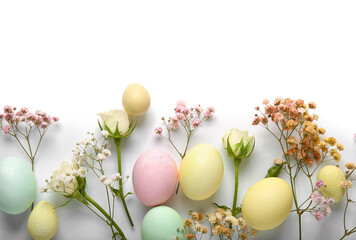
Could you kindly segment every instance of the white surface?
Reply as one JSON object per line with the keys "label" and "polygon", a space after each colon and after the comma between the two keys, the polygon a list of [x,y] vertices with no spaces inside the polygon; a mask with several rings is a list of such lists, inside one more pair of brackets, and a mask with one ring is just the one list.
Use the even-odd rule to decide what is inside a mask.
{"label": "white surface", "polygon": [[[212,210],[211,203],[231,204],[233,195],[233,164],[224,152],[221,143],[223,132],[233,127],[248,130],[256,136],[256,149],[250,158],[242,162],[240,171],[239,204],[250,185],[263,178],[274,157],[281,157],[281,152],[276,141],[263,128],[251,126],[255,105],[259,105],[264,97],[273,98],[280,95],[285,97],[300,98],[318,103],[316,112],[320,117],[320,125],[326,128],[328,136],[334,136],[344,144],[343,162],[355,160],[356,151],[353,136],[355,129],[354,89],[356,56],[356,3],[352,1],[110,1],[0,1],[0,105],[27,106],[32,110],[41,109],[62,118],[58,124],[50,128],[40,149],[36,162],[36,173],[39,190],[43,183],[60,164],[64,160],[70,160],[75,143],[84,138],[87,131],[98,131],[96,113],[121,107],[121,96],[125,87],[132,82],[141,82],[150,93],[152,102],[150,110],[140,121],[133,135],[123,143],[123,168],[125,174],[130,174],[135,161],[141,153],[152,148],[160,148],[179,158],[167,142],[157,138],[153,132],[154,128],[160,125],[162,116],[170,116],[177,100],[183,99],[190,105],[201,104],[206,107],[212,105],[217,109],[214,119],[200,128],[193,137],[191,145],[206,142],[217,147],[224,159],[225,173],[221,187],[213,197],[203,202],[192,201],[183,196],[181,191],[166,203],[185,217],[189,209],[204,211]],[[110,239],[110,229],[83,206],[74,201],[67,206],[57,210],[60,223],[56,239]],[[333,212],[331,216],[319,223],[310,216],[305,215],[303,225],[304,239],[338,239],[342,234],[342,214],[344,202],[332,207]],[[118,214],[116,220],[130,239],[140,239],[140,224],[147,210],[135,197],[128,197],[128,205],[135,223],[135,228],[131,230],[120,203],[116,204]],[[28,213],[17,216],[9,216],[0,211],[0,239],[29,239],[26,229]],[[261,232],[256,239],[297,239],[297,217],[291,214],[285,223],[272,231]],[[13,139],[0,134],[0,158],[12,155],[26,158]],[[93,178],[88,187],[88,192],[101,203],[105,203],[105,194]],[[36,202],[45,199],[56,205],[65,200],[57,195],[37,193]],[[108,167],[115,170],[115,155],[108,162]],[[125,186],[125,191],[133,191],[130,180]],[[302,190],[303,180],[298,190]]]}

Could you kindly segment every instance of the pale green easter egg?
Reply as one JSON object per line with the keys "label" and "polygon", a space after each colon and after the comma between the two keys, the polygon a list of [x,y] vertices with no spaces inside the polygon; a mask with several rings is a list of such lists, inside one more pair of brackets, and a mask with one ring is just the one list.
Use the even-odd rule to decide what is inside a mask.
{"label": "pale green easter egg", "polygon": [[174,235],[178,235],[177,228],[180,228],[184,225],[183,220],[179,214],[173,209],[169,207],[165,206],[160,206],[153,208],[149,211],[148,211],[143,220],[141,230],[141,234],[142,240],[166,240],[173,239]]}
{"label": "pale green easter egg", "polygon": [[214,194],[218,189],[221,183],[223,177],[224,169],[223,162],[218,150],[214,147],[208,144],[199,144],[191,149],[186,155],[182,161],[179,171],[179,179],[182,190],[185,195],[189,198],[193,200],[203,200],[208,198]]}
{"label": "pale green easter egg", "polygon": [[259,181],[252,186],[245,195],[242,204],[242,215],[248,225],[257,230],[267,230],[275,228],[285,221],[289,214],[293,204],[293,194],[290,185],[283,179],[274,177],[270,177]]}
{"label": "pale green easter egg", "polygon": [[33,202],[35,198],[36,192],[36,183],[35,176],[29,164],[23,160],[15,157],[6,157],[0,161],[0,209],[5,212],[9,214],[17,214],[21,213],[25,211],[30,207]]}

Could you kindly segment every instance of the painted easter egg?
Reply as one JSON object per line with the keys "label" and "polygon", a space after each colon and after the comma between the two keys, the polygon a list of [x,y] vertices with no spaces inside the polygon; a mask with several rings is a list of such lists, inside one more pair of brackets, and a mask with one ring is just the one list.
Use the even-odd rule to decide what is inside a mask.
{"label": "painted easter egg", "polygon": [[324,184],[325,187],[322,187],[322,194],[327,198],[334,198],[335,202],[337,202],[341,201],[345,193],[345,189],[341,187],[341,183],[345,181],[346,179],[344,174],[342,170],[339,168],[333,165],[329,165],[324,167],[319,171],[317,176],[317,180],[323,180]]}
{"label": "painted easter egg", "polygon": [[29,164],[23,160],[15,157],[6,157],[0,161],[0,209],[5,212],[9,214],[17,214],[21,213],[25,211],[30,207],[33,202],[35,198],[36,192],[36,183],[35,176]]}
{"label": "painted easter egg", "polygon": [[137,83],[133,83],[128,86],[125,90],[123,94],[122,101],[122,103],[126,112],[131,116],[141,116],[145,114],[149,108],[150,104],[150,96],[147,90],[141,85]]}
{"label": "painted easter egg", "polygon": [[186,155],[182,161],[179,171],[179,179],[180,185],[184,194],[189,198],[193,200],[203,200],[208,198],[214,194],[218,189],[221,183],[223,177],[224,169],[223,162],[221,157],[217,149],[211,145],[205,144],[199,144],[190,150]]}
{"label": "painted easter egg", "polygon": [[176,187],[178,178],[178,169],[175,160],[166,152],[159,150],[151,150],[142,154],[137,160],[134,166],[132,175],[133,183],[134,190],[137,197],[141,202],[147,206],[156,206],[161,204],[167,201],[170,197],[174,191]]}
{"label": "painted easter egg", "polygon": [[177,228],[181,228],[183,225],[183,220],[179,214],[173,209],[169,207],[165,206],[160,206],[153,208],[149,211],[148,211],[143,220],[141,228],[141,234],[142,240],[164,240],[173,239],[173,236],[177,235]]}
{"label": "painted easter egg", "polygon": [[272,229],[280,225],[288,216],[293,204],[293,196],[291,188],[287,182],[280,178],[270,177],[259,181],[250,188],[245,195],[242,204],[242,214],[247,224],[254,229],[259,230],[267,230]]}
{"label": "painted easter egg", "polygon": [[35,240],[48,240],[54,237],[57,231],[58,225],[58,221],[55,209],[53,207],[50,203],[45,201],[40,201],[35,207],[32,211],[29,217],[27,227],[29,235]]}

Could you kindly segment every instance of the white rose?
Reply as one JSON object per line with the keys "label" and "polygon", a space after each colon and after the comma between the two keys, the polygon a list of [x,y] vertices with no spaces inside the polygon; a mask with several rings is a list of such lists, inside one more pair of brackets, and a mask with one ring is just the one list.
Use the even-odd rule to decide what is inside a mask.
{"label": "white rose", "polygon": [[126,112],[122,110],[110,110],[109,112],[99,113],[97,114],[101,119],[104,125],[108,127],[112,134],[115,134],[117,128],[118,128],[119,134],[122,136],[126,134],[129,130],[129,124],[130,126],[129,118]]}
{"label": "white rose", "polygon": [[69,165],[67,161],[63,161],[61,165],[57,170],[53,172],[51,179],[51,180],[48,184],[50,188],[55,191],[67,196],[71,196],[77,190],[78,186],[78,182],[75,176],[73,175],[73,171],[74,171],[78,170],[78,165],[74,163],[73,163]]}
{"label": "white rose", "polygon": [[[254,148],[255,142],[255,140],[254,136],[248,136],[248,131],[241,131],[233,127],[230,131],[226,132],[222,140],[223,140],[223,144],[230,157],[237,158],[241,159],[249,157],[249,156],[252,152]],[[229,153],[228,146],[228,141],[229,139],[229,143],[231,150]]]}

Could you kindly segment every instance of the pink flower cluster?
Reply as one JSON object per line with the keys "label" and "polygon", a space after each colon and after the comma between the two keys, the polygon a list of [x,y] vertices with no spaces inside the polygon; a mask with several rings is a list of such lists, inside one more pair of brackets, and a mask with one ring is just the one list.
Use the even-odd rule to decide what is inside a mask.
{"label": "pink flower cluster", "polygon": [[[304,117],[308,106],[310,110],[311,109],[315,109],[316,107],[315,103],[312,102],[307,105],[305,104],[304,100],[300,99],[294,100],[287,98],[283,99],[282,97],[277,97],[271,105],[267,99],[263,100],[263,104],[265,105],[264,110],[263,116],[255,116],[252,125],[257,125],[261,123],[265,126],[267,124],[269,119],[276,123],[280,122],[285,129],[292,129],[294,126],[293,122],[298,122],[299,119]],[[313,117],[308,115],[308,121],[312,121]],[[260,110],[259,107],[256,107],[256,110]]]}
{"label": "pink flower cluster", "polygon": [[321,188],[326,187],[324,184],[323,180],[318,180],[315,186],[315,191],[312,193],[311,198],[311,199],[316,205],[313,209],[314,215],[316,219],[316,220],[321,221],[323,217],[323,214],[326,218],[327,217],[331,214],[331,210],[330,205],[334,203],[335,202],[333,198],[326,199],[323,195],[322,197]]}
{"label": "pink flower cluster", "polygon": [[[17,109],[16,107],[12,107],[8,105],[7,104],[4,108],[4,113],[0,113],[0,126],[2,130],[7,135],[10,131],[10,129],[15,129],[18,125],[18,124],[22,122],[25,123],[31,127],[34,126],[40,127],[40,128],[44,129],[46,128],[53,123],[59,121],[59,118],[55,116],[51,116],[44,112],[40,111],[39,110],[34,113],[29,112],[28,108],[24,107],[18,110]],[[3,126],[3,120],[7,121],[7,125]]]}
{"label": "pink flower cluster", "polygon": [[[176,107],[174,108],[175,114],[174,116],[170,117],[169,118],[166,124],[167,130],[174,130],[178,129],[180,124],[188,131],[191,131],[197,128],[202,122],[211,118],[212,118],[213,114],[215,111],[214,107],[209,107],[205,110],[199,105],[198,105],[193,108],[194,107],[190,108],[187,107],[185,102],[183,101],[178,101]],[[155,133],[161,135],[163,131],[161,127],[157,127],[155,130]],[[165,121],[164,117],[162,120]]]}

